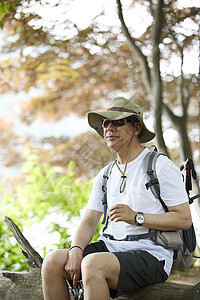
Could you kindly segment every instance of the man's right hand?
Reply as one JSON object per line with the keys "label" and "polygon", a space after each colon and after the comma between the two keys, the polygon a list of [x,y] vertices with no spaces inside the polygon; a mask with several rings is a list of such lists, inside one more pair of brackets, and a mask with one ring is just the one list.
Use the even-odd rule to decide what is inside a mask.
{"label": "man's right hand", "polygon": [[81,272],[81,264],[83,257],[81,249],[80,249],[76,247],[69,251],[68,259],[66,262],[65,266],[65,270],[67,274],[67,279],[73,280],[73,285],[75,289],[77,287],[77,283],[80,278]]}
{"label": "man's right hand", "polygon": [[73,236],[73,240],[71,250],[68,251],[68,260],[66,256],[66,261],[64,269],[65,269],[66,275],[66,279],[73,280],[73,285],[75,289],[77,287],[77,283],[80,278],[81,274],[81,263],[83,258],[83,254],[81,249],[78,247],[73,247],[73,245],[79,245],[83,249],[88,245],[92,238],[94,234],[95,230],[102,215],[102,212],[86,209],[83,217],[76,231]]}

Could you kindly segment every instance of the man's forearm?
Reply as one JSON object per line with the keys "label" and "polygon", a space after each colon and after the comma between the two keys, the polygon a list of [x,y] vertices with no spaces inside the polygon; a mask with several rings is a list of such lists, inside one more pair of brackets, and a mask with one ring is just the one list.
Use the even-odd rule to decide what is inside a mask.
{"label": "man's forearm", "polygon": [[167,231],[184,229],[188,229],[191,225],[191,219],[188,217],[183,217],[178,214],[179,213],[173,212],[167,212],[169,213],[164,213],[156,215],[154,214],[144,214],[145,216],[145,221],[144,225],[145,227],[159,230]]}
{"label": "man's forearm", "polygon": [[[143,226],[149,228],[166,231],[183,229],[187,229],[191,226],[192,222],[190,210],[188,202],[177,206],[168,207],[169,212],[162,213],[158,214],[152,214],[143,212],[145,219]],[[121,204],[117,204],[110,209],[110,221],[123,221],[133,225],[137,225],[135,218],[138,212],[136,212],[127,205]]]}
{"label": "man's forearm", "polygon": [[94,232],[94,230],[92,228],[85,224],[80,224],[75,233],[72,239],[72,244],[71,246],[77,245],[81,247],[84,251],[84,249],[88,244],[91,240],[93,236]]}
{"label": "man's forearm", "polygon": [[102,213],[95,211],[87,210],[75,233],[72,239],[72,246],[77,245],[81,247],[83,249],[86,247],[91,240],[94,234],[95,230],[97,226]]}

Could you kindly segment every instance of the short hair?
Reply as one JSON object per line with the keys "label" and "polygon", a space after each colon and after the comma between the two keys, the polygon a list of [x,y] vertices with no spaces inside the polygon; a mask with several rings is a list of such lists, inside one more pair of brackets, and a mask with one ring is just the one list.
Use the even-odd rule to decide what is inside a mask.
{"label": "short hair", "polygon": [[131,121],[129,122],[133,124],[131,125],[135,125],[135,123],[140,122],[142,125],[142,127],[140,133],[138,134],[138,138],[141,138],[143,135],[143,126],[142,122],[135,116],[131,116],[127,118]]}

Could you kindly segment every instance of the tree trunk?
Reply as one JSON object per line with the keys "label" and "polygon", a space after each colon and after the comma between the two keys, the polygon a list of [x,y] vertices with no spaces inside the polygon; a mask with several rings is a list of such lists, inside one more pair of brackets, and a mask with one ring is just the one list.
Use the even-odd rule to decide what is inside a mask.
{"label": "tree trunk", "polygon": [[187,132],[186,120],[183,119],[185,118],[180,118],[179,121],[178,125],[176,127],[177,131],[179,132],[180,146],[182,150],[181,153],[181,157],[182,161],[186,160],[188,158],[192,158],[192,152],[190,143]]}
{"label": "tree trunk", "polygon": [[156,133],[156,137],[159,150],[167,155],[168,155],[168,151],[163,137],[162,126],[162,114],[163,94],[163,90],[161,74],[160,69],[160,51],[159,47],[161,39],[162,28],[163,24],[163,0],[158,0],[155,9],[154,19],[152,31],[152,68],[151,72],[152,94],[152,102],[151,109],[153,114],[153,118],[154,130]]}
{"label": "tree trunk", "polygon": [[[18,242],[23,248],[23,252],[28,260],[32,267],[29,272],[14,272],[4,271],[0,272],[0,300],[43,300],[42,287],[41,273],[42,259],[38,253],[34,250],[28,241],[27,241],[18,227],[10,218],[6,217],[5,221],[8,225],[16,238]],[[179,299],[184,300],[195,300],[199,299],[200,291],[200,283],[194,286],[188,285],[176,284],[168,282],[156,284],[140,290],[121,297],[116,298],[116,300],[140,300],[144,299],[149,300],[157,300],[161,299],[166,300],[170,299],[177,300]]]}
{"label": "tree trunk", "polygon": [[[176,116],[168,106],[164,104],[164,109],[167,115],[176,129],[179,134],[180,142],[181,153],[181,157],[182,161],[184,161],[188,158],[192,158],[192,152],[190,143],[187,132],[187,118],[186,114],[184,114],[180,117],[181,116]],[[198,178],[197,180],[193,181],[193,188],[192,195],[200,194],[200,190],[198,182]],[[200,198],[199,198],[194,201],[195,205],[195,208],[200,220]]]}
{"label": "tree trunk", "polygon": [[28,272],[16,272],[2,271],[0,274],[0,300],[43,300],[42,289],[41,274],[40,276],[41,269],[39,268],[30,269],[30,271]]}
{"label": "tree trunk", "polygon": [[199,299],[200,291],[200,283],[194,286],[186,285],[182,284],[168,283],[162,283],[147,287],[136,292],[134,292],[126,296],[115,298],[118,300],[167,300],[171,299],[176,300],[197,300]]}
{"label": "tree trunk", "polygon": [[[27,272],[14,272],[2,271],[0,274],[0,300],[43,300],[41,276],[40,268],[34,268]],[[178,284],[168,282],[162,283],[151,286],[148,287],[121,297],[115,298],[115,300],[167,300],[171,299],[176,300],[198,300],[200,293],[200,283],[194,286],[188,285]]]}
{"label": "tree trunk", "polygon": [[158,0],[156,6],[154,20],[153,29],[152,46],[153,44],[152,53],[152,67],[151,72],[148,64],[147,57],[143,53],[141,49],[136,45],[135,39],[131,37],[130,33],[126,25],[123,17],[121,1],[120,0],[116,0],[118,9],[118,15],[121,23],[122,31],[127,39],[130,46],[130,48],[137,57],[142,70],[142,76],[144,85],[152,101],[151,105],[151,109],[153,117],[154,123],[154,129],[156,133],[156,137],[159,150],[167,155],[168,153],[166,145],[163,137],[162,130],[162,123],[161,119],[162,115],[162,104],[163,100],[162,97],[163,92],[162,85],[162,80],[160,70],[160,53],[159,46],[161,38],[162,27],[163,21],[163,0]]}
{"label": "tree trunk", "polygon": [[174,127],[177,131],[179,134],[180,145],[181,153],[181,160],[184,161],[188,158],[192,158],[192,152],[190,143],[187,132],[187,116],[188,115],[184,114],[181,116],[176,116],[168,106],[164,104],[164,108],[165,112],[169,118]]}

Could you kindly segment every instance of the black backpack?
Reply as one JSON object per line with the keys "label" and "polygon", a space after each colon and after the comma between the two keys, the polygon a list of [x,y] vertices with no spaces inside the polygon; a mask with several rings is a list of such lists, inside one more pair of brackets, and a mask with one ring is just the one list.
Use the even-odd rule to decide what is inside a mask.
{"label": "black backpack", "polygon": [[[161,231],[149,229],[149,231],[147,234],[143,234],[130,236],[125,240],[136,240],[149,238],[156,244],[161,245],[166,248],[174,250],[174,259],[172,269],[178,269],[186,267],[190,265],[192,261],[193,254],[196,247],[196,237],[194,229],[193,224],[188,230],[166,231]],[[143,161],[143,167],[147,175],[148,182],[146,184],[146,188],[149,189],[150,188],[153,194],[161,203],[166,213],[168,211],[167,207],[162,199],[160,195],[160,188],[158,179],[156,175],[156,163],[158,156],[165,154],[156,151],[148,152]],[[188,196],[189,204],[193,203],[194,199],[200,197],[200,194],[190,198],[189,192],[192,188],[191,174],[194,180],[196,177],[196,173],[193,164],[192,159],[188,159],[185,163],[185,168],[183,164],[181,170],[185,169],[186,174],[185,179],[185,186]],[[107,181],[111,173],[113,166],[115,162],[111,162],[105,170],[103,177],[102,188],[104,195],[102,202],[104,206],[104,217],[102,223],[103,224],[107,223],[103,230],[103,231],[107,228],[108,217],[106,221],[107,206]]]}

